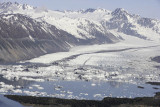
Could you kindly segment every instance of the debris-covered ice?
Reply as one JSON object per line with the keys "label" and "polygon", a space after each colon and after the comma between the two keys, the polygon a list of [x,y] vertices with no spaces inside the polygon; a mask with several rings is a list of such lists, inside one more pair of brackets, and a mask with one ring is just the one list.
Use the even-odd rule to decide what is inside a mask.
{"label": "debris-covered ice", "polygon": [[[74,47],[68,52],[63,52],[46,55],[28,61],[22,62],[16,65],[0,65],[0,74],[1,78],[0,87],[0,93],[25,94],[25,95],[42,96],[59,97],[66,98],[89,99],[101,99],[107,96],[122,97],[133,97],[140,96],[153,95],[156,90],[150,85],[147,85],[147,88],[141,89],[137,88],[137,85],[145,84],[145,82],[153,81],[154,82],[160,82],[160,69],[155,66],[160,66],[160,64],[151,60],[154,56],[159,56],[160,50],[160,45],[155,43],[149,42],[145,43],[143,40],[140,44],[132,45],[133,41],[131,43],[127,43],[123,42],[115,44],[100,45],[86,46]],[[125,91],[133,88],[133,86],[136,87],[134,91],[133,90],[129,93]],[[115,86],[112,90],[109,89],[112,85]],[[115,85],[114,83],[122,83],[119,85]],[[118,92],[116,88],[121,90]],[[101,90],[98,94],[97,90]],[[28,62],[31,64],[24,64]],[[123,87],[123,82],[125,84]],[[12,82],[12,84],[8,83]],[[110,86],[106,86],[109,84]],[[77,89],[81,89],[81,91]]]}

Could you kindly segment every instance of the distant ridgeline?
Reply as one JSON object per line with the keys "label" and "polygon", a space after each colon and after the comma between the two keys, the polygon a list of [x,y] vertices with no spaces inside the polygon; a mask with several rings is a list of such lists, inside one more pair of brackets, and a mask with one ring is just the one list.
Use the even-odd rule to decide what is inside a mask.
{"label": "distant ridgeline", "polygon": [[106,43],[115,43],[124,40],[122,34],[133,36],[141,39],[148,40],[160,40],[160,21],[153,19],[146,18],[142,18],[136,15],[132,15],[123,9],[116,9],[115,11],[111,12],[107,10],[103,9],[91,9],[76,11],[53,11],[30,6],[25,4],[21,4],[8,2],[6,3],[1,3],[0,6],[0,63],[7,63],[30,59],[49,53],[59,52],[64,51],[68,51],[71,47],[81,45],[103,44]]}

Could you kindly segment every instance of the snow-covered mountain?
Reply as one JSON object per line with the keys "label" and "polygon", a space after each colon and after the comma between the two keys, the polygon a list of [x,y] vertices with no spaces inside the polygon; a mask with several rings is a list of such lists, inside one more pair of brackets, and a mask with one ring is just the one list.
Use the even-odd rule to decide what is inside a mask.
{"label": "snow-covered mountain", "polygon": [[46,23],[37,22],[37,21],[30,18],[26,16],[19,14],[9,14],[5,15],[0,15],[0,62],[13,62],[18,61],[23,59],[27,59],[39,56],[44,54],[47,53],[62,51],[67,51],[70,46],[68,43],[72,43],[73,44],[77,42],[76,37],[75,39],[73,35],[67,33],[67,32],[60,30],[53,26]]}
{"label": "snow-covered mountain", "polygon": [[[20,4],[16,2],[14,3],[10,2],[0,3],[0,27],[1,31],[0,34],[1,40],[11,38],[11,40],[21,38],[29,40],[32,44],[31,45],[23,44],[25,46],[21,49],[24,51],[24,47],[29,46],[26,49],[26,54],[22,55],[23,58],[17,56],[18,60],[15,57],[16,61],[29,58],[31,57],[23,57],[28,55],[30,51],[32,58],[46,53],[51,52],[63,51],[68,49],[72,46],[77,45],[93,44],[102,43],[113,43],[121,41],[127,39],[122,35],[127,35],[128,37],[132,36],[133,37],[150,41],[160,41],[160,21],[155,19],[143,18],[137,15],[129,14],[126,10],[119,8],[113,11],[109,11],[105,9],[92,9],[73,11],[57,11],[49,10],[43,7],[35,7],[25,4]],[[33,54],[34,52],[27,50],[38,46],[41,51],[40,54]],[[41,43],[37,45],[37,42],[44,40],[48,40],[52,39],[52,43],[48,46],[48,41],[44,43],[46,47],[44,47]],[[11,47],[11,49],[15,49],[17,47]],[[10,54],[9,56],[11,59],[12,57]],[[18,44],[18,46],[22,44]],[[7,53],[6,51],[3,53]],[[2,48],[2,43],[1,46]],[[11,45],[6,45],[9,46]]]}
{"label": "snow-covered mountain", "polygon": [[61,29],[70,33],[76,37],[81,39],[94,38],[95,38],[95,32],[100,34],[102,35],[106,35],[106,34],[114,31],[115,32],[120,32],[129,35],[138,37],[144,39],[152,40],[156,40],[159,39],[160,31],[160,21],[158,20],[147,18],[143,18],[137,15],[133,15],[128,13],[128,12],[123,9],[119,8],[113,11],[109,11],[105,9],[92,9],[73,11],[57,11],[47,10],[46,8],[34,7],[30,6],[26,4],[21,4],[8,2],[6,3],[2,3],[0,6],[0,12],[4,14],[13,13],[25,14],[26,15],[38,21],[44,21],[50,24],[55,26],[59,29]]}

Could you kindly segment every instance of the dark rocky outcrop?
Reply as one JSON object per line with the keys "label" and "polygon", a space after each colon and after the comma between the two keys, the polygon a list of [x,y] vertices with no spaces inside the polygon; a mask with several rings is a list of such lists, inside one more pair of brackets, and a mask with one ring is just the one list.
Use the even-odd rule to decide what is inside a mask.
{"label": "dark rocky outcrop", "polygon": [[132,106],[139,107],[145,107],[149,106],[150,107],[159,107],[160,105],[159,93],[155,93],[157,94],[153,97],[146,97],[132,98],[134,99],[128,98],[112,98],[108,97],[103,99],[102,101],[88,100],[83,100],[65,99],[54,98],[46,97],[37,97],[27,96],[7,95],[4,97],[6,97],[13,100],[20,102],[21,104],[28,105],[35,107],[53,107],[51,106],[58,107],[91,107],[134,107]]}
{"label": "dark rocky outcrop", "polygon": [[156,62],[159,63],[160,63],[160,56],[157,56],[151,59],[151,60]]}
{"label": "dark rocky outcrop", "polygon": [[70,46],[66,43],[71,42],[75,43],[78,41],[70,34],[68,34],[68,33],[61,30],[55,29],[57,28],[46,23],[41,23],[34,20],[25,16],[18,14],[11,14],[9,15],[1,15],[0,18],[0,30],[1,28],[0,35],[0,62],[14,62],[22,60],[28,59],[42,55],[46,53],[56,52],[61,51],[66,51],[68,50]]}
{"label": "dark rocky outcrop", "polygon": [[88,39],[79,39],[72,35],[62,30],[56,28],[56,27],[45,22],[39,22],[35,20],[24,15],[18,14],[4,14],[0,15],[0,63],[14,62],[28,59],[40,56],[49,53],[57,52],[62,51],[68,51],[71,45],[75,46],[76,45],[97,44],[106,43],[110,43],[114,42],[111,40],[116,40],[116,39],[113,35],[109,34],[104,35],[96,36],[96,38]]}
{"label": "dark rocky outcrop", "polygon": [[143,35],[138,32],[134,28],[138,27],[134,24],[137,23],[137,25],[145,28],[149,28],[153,30],[155,32],[159,34],[159,27],[157,26],[159,22],[158,20],[148,18],[144,18],[137,15],[131,14],[128,13],[128,12],[121,8],[118,8],[111,13],[113,17],[108,21],[104,21],[102,22],[103,26],[110,30],[117,29],[118,32],[121,32],[125,34],[137,37],[143,39],[147,39],[146,35]]}

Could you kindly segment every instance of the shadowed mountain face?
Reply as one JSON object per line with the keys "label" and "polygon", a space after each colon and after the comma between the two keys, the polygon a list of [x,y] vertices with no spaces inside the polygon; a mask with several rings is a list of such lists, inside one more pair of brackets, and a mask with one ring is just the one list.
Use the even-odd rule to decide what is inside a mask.
{"label": "shadowed mountain face", "polygon": [[62,51],[68,51],[71,46],[84,45],[111,43],[119,42],[121,40],[125,41],[124,36],[130,36],[141,39],[151,41],[160,41],[160,21],[155,19],[143,18],[137,15],[133,15],[129,13],[123,9],[119,8],[111,12],[105,9],[91,9],[75,11],[56,11],[39,8],[30,6],[26,4],[23,4],[8,2],[6,3],[0,3],[0,58],[0,62],[14,62],[28,59],[40,56],[49,53],[57,52]]}
{"label": "shadowed mountain face", "polygon": [[[156,34],[160,36],[160,21],[153,19],[147,18],[143,18],[137,15],[133,15],[128,13],[128,12],[123,9],[119,8],[118,8],[111,13],[113,17],[108,21],[103,21],[103,25],[108,29],[112,30],[117,29],[117,31],[128,35],[137,37],[142,39],[146,39],[150,40],[144,32],[149,31],[153,32],[154,33],[158,33]],[[151,33],[150,35],[152,35]],[[149,33],[148,34],[149,36]]]}
{"label": "shadowed mountain face", "polygon": [[19,14],[13,15],[15,14],[10,14],[8,15],[1,15],[0,18],[0,30],[1,28],[0,37],[0,62],[12,62],[28,59],[42,55],[46,53],[56,52],[61,51],[67,51],[69,47],[69,45],[67,44],[69,41],[76,42],[76,39],[71,35],[66,32],[56,29],[55,27],[50,25],[46,23],[41,23],[37,22],[34,20],[25,16]]}
{"label": "shadowed mountain face", "polygon": [[78,45],[92,44],[105,42],[106,43],[112,43],[112,38],[116,39],[113,35],[108,33],[108,36],[104,35],[101,34],[95,31],[99,36],[95,38],[84,40],[75,38],[74,36],[62,30],[56,28],[56,27],[45,22],[38,22],[35,20],[26,16],[19,14],[9,14],[5,15],[3,14],[1,15],[0,16],[0,53],[0,62],[14,62],[22,60],[24,60],[36,57],[49,53],[63,51],[68,51],[68,50],[71,46]]}

